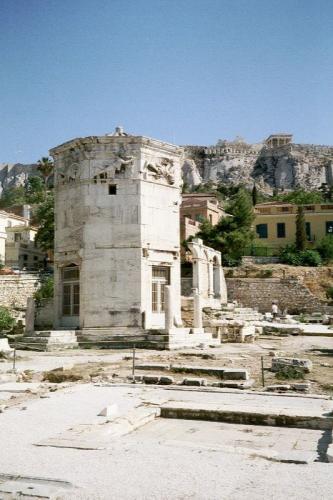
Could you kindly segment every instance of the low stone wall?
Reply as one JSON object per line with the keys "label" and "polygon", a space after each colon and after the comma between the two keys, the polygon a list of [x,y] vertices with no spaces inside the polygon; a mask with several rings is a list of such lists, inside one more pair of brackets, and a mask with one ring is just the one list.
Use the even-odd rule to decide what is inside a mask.
{"label": "low stone wall", "polygon": [[39,276],[32,274],[22,274],[20,275],[0,275],[0,305],[9,308],[18,319],[24,319],[22,316],[26,308],[28,297],[32,297],[39,285]]}
{"label": "low stone wall", "polygon": [[303,312],[323,312],[333,314],[333,307],[318,299],[300,280],[291,278],[227,278],[228,301],[236,300],[241,306],[256,308],[262,313],[271,311],[271,304],[275,299],[278,303],[279,307],[282,311],[286,309],[291,314],[297,314]]}

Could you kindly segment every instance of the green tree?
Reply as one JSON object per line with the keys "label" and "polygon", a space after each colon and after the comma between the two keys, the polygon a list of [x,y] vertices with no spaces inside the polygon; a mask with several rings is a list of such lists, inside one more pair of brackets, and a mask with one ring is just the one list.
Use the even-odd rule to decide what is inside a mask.
{"label": "green tree", "polygon": [[202,238],[205,244],[222,252],[223,261],[226,265],[237,264],[240,260],[246,248],[250,246],[254,237],[252,229],[252,225],[254,218],[250,193],[241,187],[232,198],[226,210],[234,216],[221,218],[219,222],[216,226],[212,226],[207,220],[202,224],[199,232],[198,237]]}
{"label": "green tree", "polygon": [[13,327],[15,323],[15,319],[14,319],[9,311],[6,307],[0,306],[0,332],[4,331],[9,330]]}
{"label": "green tree", "polygon": [[5,188],[1,195],[0,202],[0,208],[6,209],[16,205],[22,205],[26,202],[26,198],[25,187],[23,186],[19,186],[17,187]]}
{"label": "green tree", "polygon": [[39,289],[34,293],[34,297],[36,302],[39,306],[42,304],[43,300],[52,298],[54,293],[54,281],[53,277],[47,277],[47,278],[43,280]]}
{"label": "green tree", "polygon": [[295,241],[297,251],[301,251],[305,250],[307,238],[306,237],[305,221],[304,210],[303,208],[300,204],[297,209],[296,224],[296,239]]}
{"label": "green tree", "polygon": [[25,189],[25,199],[27,203],[32,204],[37,204],[41,203],[45,200],[47,193],[42,177],[35,176],[29,178],[26,184]]}
{"label": "green tree", "polygon": [[295,190],[288,193],[282,194],[275,196],[276,200],[292,203],[299,205],[319,203],[323,203],[325,200],[322,192],[318,190],[318,191],[312,190],[314,191],[307,191],[300,188]]}
{"label": "green tree", "polygon": [[44,202],[40,204],[36,212],[36,215],[39,226],[36,237],[36,241],[43,250],[47,251],[53,249],[54,245],[54,197],[52,192],[49,192],[46,196]]}
{"label": "green tree", "polygon": [[37,163],[38,167],[37,167],[44,179],[44,183],[46,187],[48,184],[49,179],[53,172],[54,168],[54,164],[52,160],[48,157],[42,157]]}

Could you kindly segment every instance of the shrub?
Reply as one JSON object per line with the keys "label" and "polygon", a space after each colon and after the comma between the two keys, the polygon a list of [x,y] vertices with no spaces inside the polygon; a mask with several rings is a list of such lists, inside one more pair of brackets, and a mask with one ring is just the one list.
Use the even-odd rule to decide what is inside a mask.
{"label": "shrub", "polygon": [[322,264],[322,260],[320,254],[315,250],[302,250],[304,251],[300,252],[300,257],[301,265],[305,266],[309,266],[316,267],[321,265]]}
{"label": "shrub", "polygon": [[299,251],[298,253],[294,245],[286,245],[286,247],[285,247],[280,250],[279,257],[281,262],[290,265],[298,266],[301,265],[300,260]]}
{"label": "shrub", "polygon": [[298,251],[294,245],[288,245],[281,250],[279,255],[281,262],[289,265],[298,266],[309,266],[316,267],[322,265],[322,260],[320,255],[317,250],[309,250]]}
{"label": "shrub", "polygon": [[280,368],[278,372],[277,371],[275,375],[276,377],[277,378],[281,380],[294,379],[304,379],[304,373],[302,369],[292,366],[285,366]]}
{"label": "shrub", "polygon": [[37,305],[40,306],[43,300],[52,298],[53,297],[54,285],[54,281],[53,277],[49,277],[43,280],[40,287],[34,294],[34,298],[36,302]]}
{"label": "shrub", "polygon": [[330,286],[330,287],[326,289],[326,297],[329,299],[333,299],[333,286]]}
{"label": "shrub", "polygon": [[15,320],[7,308],[1,306],[0,309],[0,332],[2,331],[6,331],[11,330],[15,323]]}
{"label": "shrub", "polygon": [[327,263],[333,260],[333,237],[331,236],[326,236],[321,240],[317,246],[317,250],[319,253],[324,262]]}

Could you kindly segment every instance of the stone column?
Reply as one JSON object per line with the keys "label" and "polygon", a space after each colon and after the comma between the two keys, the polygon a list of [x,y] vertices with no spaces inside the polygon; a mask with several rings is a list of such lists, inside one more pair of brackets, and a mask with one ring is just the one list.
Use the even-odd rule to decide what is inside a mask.
{"label": "stone column", "polygon": [[174,325],[174,316],[173,305],[172,288],[170,285],[166,285],[165,288],[165,330],[169,330],[173,329]]}
{"label": "stone column", "polygon": [[202,328],[202,310],[201,297],[198,291],[198,289],[195,289],[193,294],[194,300],[194,328]]}
{"label": "stone column", "polygon": [[27,305],[25,317],[25,334],[28,335],[32,334],[34,332],[35,312],[35,302],[33,297],[28,297],[27,301]]}
{"label": "stone column", "polygon": [[209,260],[208,267],[208,297],[214,297],[213,282],[213,263],[210,261]]}
{"label": "stone column", "polygon": [[54,270],[54,312],[53,325],[55,329],[60,328],[61,308],[62,297],[61,284],[61,269],[55,265]]}
{"label": "stone column", "polygon": [[200,291],[200,259],[196,258],[193,258],[193,265],[192,263],[193,269],[193,275],[192,286]]}

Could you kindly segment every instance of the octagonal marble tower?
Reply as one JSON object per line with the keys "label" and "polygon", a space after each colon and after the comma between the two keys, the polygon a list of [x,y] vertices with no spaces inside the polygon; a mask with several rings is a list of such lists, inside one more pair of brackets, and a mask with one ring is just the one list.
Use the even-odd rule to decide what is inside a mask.
{"label": "octagonal marble tower", "polygon": [[173,297],[174,323],[180,325],[180,268],[179,215],[181,176],[180,160],[182,149],[173,145],[141,136],[126,135],[119,127],[114,134],[74,139],[50,150],[55,163],[55,211],[56,217],[55,246],[55,309],[54,328],[81,329],[82,336],[96,341],[113,339],[120,335],[141,336],[146,330],[165,328],[165,286],[170,285]]}

